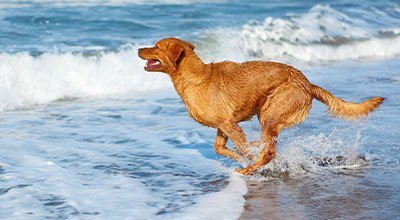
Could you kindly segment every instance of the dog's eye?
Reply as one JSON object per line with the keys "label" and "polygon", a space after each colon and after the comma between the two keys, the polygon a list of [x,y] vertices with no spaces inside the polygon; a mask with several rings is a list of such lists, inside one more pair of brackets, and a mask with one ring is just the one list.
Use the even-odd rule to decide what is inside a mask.
{"label": "dog's eye", "polygon": [[157,44],[156,43],[155,48],[158,49],[168,48],[169,43],[165,43],[163,44]]}

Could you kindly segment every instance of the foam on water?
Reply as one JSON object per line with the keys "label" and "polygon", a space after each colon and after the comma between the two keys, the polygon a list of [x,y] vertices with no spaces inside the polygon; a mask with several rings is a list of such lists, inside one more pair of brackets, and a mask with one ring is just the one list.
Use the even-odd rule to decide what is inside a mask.
{"label": "foam on water", "polygon": [[245,200],[243,196],[247,193],[247,189],[246,184],[239,174],[232,173],[229,179],[230,183],[226,188],[218,192],[206,195],[201,198],[195,206],[190,207],[186,209],[184,213],[172,215],[172,219],[186,219],[191,220],[212,218],[219,219],[234,219],[238,218],[243,211],[244,207]]}
{"label": "foam on water", "polygon": [[[253,21],[248,23],[238,30],[227,29],[212,31],[208,34],[209,38],[217,38],[213,40],[217,45],[224,45],[225,52],[222,54],[229,57],[228,55],[236,52],[242,53],[240,60],[249,57],[261,59],[290,60],[294,59],[310,63],[316,63],[347,60],[352,59],[356,60],[370,58],[388,58],[395,57],[400,55],[400,39],[398,28],[391,25],[400,22],[399,16],[389,15],[391,8],[386,8],[382,10],[375,9],[374,11],[368,10],[359,12],[362,16],[358,17],[350,16],[343,12],[334,9],[329,6],[316,5],[307,12],[303,14],[289,14],[283,18],[278,18],[268,17],[263,21]],[[377,27],[367,21],[376,17],[390,21],[387,28]]]}
{"label": "foam on water", "polygon": [[88,97],[130,94],[139,92],[152,91],[162,88],[167,88],[171,86],[171,82],[165,74],[149,74],[143,70],[144,61],[137,57],[137,48],[130,48],[115,52],[105,52],[101,53],[96,56],[87,57],[80,54],[65,53],[61,54],[55,53],[46,53],[37,57],[32,56],[27,53],[12,54],[0,53],[0,111],[11,110],[39,104],[43,104],[68,97]]}
{"label": "foam on water", "polygon": [[[184,149],[175,142],[169,140],[176,132],[181,133],[181,139],[185,139],[188,145],[202,144],[206,141],[198,135],[192,138],[186,131],[194,134],[198,133],[197,129],[181,111],[181,106],[175,102],[164,98],[159,100],[143,99],[112,99],[105,102],[101,98],[93,101],[70,103],[55,103],[43,109],[38,108],[33,110],[17,112],[6,112],[2,114],[0,129],[0,205],[0,217],[18,219],[33,216],[40,218],[87,218],[112,219],[116,218],[129,219],[133,218],[144,219],[200,219],[218,216],[231,219],[238,217],[243,210],[244,196],[247,189],[243,180],[230,170],[223,167],[217,161],[206,158],[195,149]],[[8,130],[11,126],[20,127],[16,132]],[[206,145],[207,150],[213,151],[211,146]],[[155,111],[160,107],[164,111]]]}

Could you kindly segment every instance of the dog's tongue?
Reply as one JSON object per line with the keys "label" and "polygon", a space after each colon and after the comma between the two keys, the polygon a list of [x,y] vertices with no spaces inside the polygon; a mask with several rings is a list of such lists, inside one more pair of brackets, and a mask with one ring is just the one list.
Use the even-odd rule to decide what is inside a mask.
{"label": "dog's tongue", "polygon": [[149,60],[148,59],[146,64],[149,66],[156,64],[157,61],[152,59]]}
{"label": "dog's tongue", "polygon": [[159,68],[161,66],[160,61],[154,59],[151,59],[147,60],[145,68],[147,70],[156,69],[154,68]]}

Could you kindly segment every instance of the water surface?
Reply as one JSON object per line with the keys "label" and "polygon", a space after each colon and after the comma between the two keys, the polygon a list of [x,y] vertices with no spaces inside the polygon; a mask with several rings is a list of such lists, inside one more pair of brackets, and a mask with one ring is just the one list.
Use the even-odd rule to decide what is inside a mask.
{"label": "water surface", "polygon": [[[270,218],[321,219],[342,218],[395,219],[400,211],[399,138],[400,90],[399,57],[400,51],[400,5],[394,1],[329,1],[322,3],[315,1],[191,1],[187,0],[165,1],[112,0],[102,1],[82,1],[17,0],[0,3],[0,160],[0,217],[6,219],[80,219],[202,219],[210,217],[224,219]],[[228,60],[272,60],[289,63],[301,69],[310,80],[344,99],[358,102],[374,96],[386,97],[385,103],[366,120],[349,122],[329,116],[321,103],[315,102],[308,118],[297,127],[284,131],[279,139],[277,157],[256,174],[247,178],[235,174],[233,170],[242,165],[216,155],[212,148],[216,130],[202,126],[190,119],[166,74],[143,72],[144,62],[137,57],[137,48],[152,45],[157,39],[172,36],[181,37],[194,43],[198,54],[205,62]],[[250,140],[260,138],[260,129],[256,119],[242,124]]]}

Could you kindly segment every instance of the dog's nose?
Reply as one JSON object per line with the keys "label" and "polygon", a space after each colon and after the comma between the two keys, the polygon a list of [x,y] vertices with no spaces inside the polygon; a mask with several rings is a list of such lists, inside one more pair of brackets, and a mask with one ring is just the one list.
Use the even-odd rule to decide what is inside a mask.
{"label": "dog's nose", "polygon": [[138,55],[140,58],[142,53],[143,55],[143,53],[145,49],[146,48],[139,48],[138,51]]}

